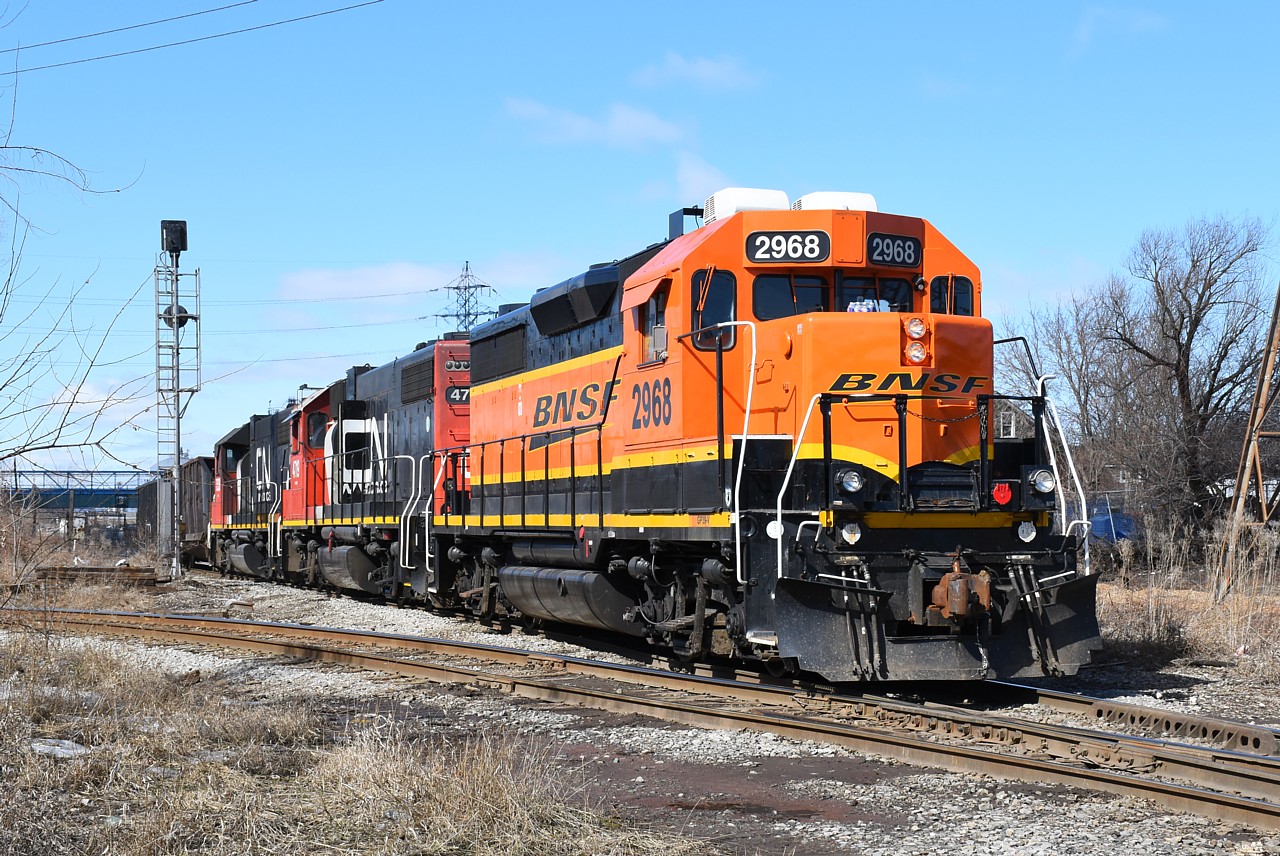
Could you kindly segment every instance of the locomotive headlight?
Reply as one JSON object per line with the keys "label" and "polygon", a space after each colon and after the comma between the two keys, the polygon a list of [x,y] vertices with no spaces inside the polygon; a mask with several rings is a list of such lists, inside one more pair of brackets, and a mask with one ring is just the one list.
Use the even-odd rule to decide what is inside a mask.
{"label": "locomotive headlight", "polygon": [[859,525],[855,522],[848,522],[843,525],[840,530],[841,537],[847,544],[852,545],[856,544],[860,538],[862,533]]}
{"label": "locomotive headlight", "polygon": [[924,344],[915,340],[907,346],[905,353],[908,360],[913,363],[920,363],[924,362],[927,356],[927,350]]}
{"label": "locomotive headlight", "polygon": [[837,482],[841,490],[847,494],[855,494],[863,488],[864,484],[864,479],[857,471],[850,469],[846,469],[839,473],[837,477]]}
{"label": "locomotive headlight", "polygon": [[906,331],[909,337],[913,339],[921,339],[925,334],[927,329],[924,321],[920,318],[911,318],[906,325]]}
{"label": "locomotive headlight", "polygon": [[1056,480],[1053,474],[1049,470],[1041,469],[1031,474],[1029,481],[1032,488],[1037,492],[1043,494],[1051,494],[1056,488]]}
{"label": "locomotive headlight", "polygon": [[1037,536],[1037,530],[1034,524],[1029,521],[1024,521],[1018,526],[1017,533],[1018,538],[1025,543],[1031,542]]}

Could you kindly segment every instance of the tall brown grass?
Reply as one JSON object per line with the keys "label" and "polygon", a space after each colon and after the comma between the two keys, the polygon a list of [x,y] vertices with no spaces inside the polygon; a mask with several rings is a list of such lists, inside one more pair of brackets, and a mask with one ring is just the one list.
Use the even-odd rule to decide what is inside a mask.
{"label": "tall brown grass", "polygon": [[[295,698],[265,704],[218,675],[170,675],[129,659],[126,650],[35,631],[8,631],[0,635],[0,806],[0,853],[39,855],[105,853],[127,856],[168,853],[233,854],[323,853],[334,854],[675,854],[701,852],[702,843],[653,834],[620,824],[588,804],[582,775],[562,768],[551,749],[386,715],[352,716],[350,710]],[[71,741],[74,757],[57,758],[38,752],[41,740]]]}
{"label": "tall brown grass", "polygon": [[[1205,534],[1193,534],[1176,525],[1148,527],[1146,541],[1140,549],[1124,541],[1109,557],[1113,565],[1099,591],[1099,618],[1109,655],[1155,667],[1179,658],[1235,662],[1243,674],[1261,680],[1280,680],[1280,532],[1254,526],[1243,530],[1229,568],[1219,567],[1228,530],[1224,523]],[[1224,597],[1219,597],[1220,579],[1225,571],[1233,583]]]}

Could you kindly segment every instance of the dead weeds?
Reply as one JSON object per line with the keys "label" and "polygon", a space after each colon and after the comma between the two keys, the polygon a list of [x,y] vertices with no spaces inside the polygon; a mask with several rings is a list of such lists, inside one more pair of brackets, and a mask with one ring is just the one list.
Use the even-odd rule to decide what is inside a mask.
{"label": "dead weeds", "polygon": [[1124,541],[1098,550],[1099,566],[1109,582],[1099,586],[1098,614],[1108,659],[1129,661],[1144,667],[1158,668],[1179,659],[1236,663],[1240,674],[1251,679],[1275,680],[1280,662],[1280,531],[1250,526],[1240,531],[1233,548],[1227,549],[1232,529],[1222,520],[1210,528],[1193,528],[1166,521],[1157,526],[1148,521],[1142,543]]}
{"label": "dead weeds", "polygon": [[1098,615],[1109,658],[1131,661],[1140,666],[1159,667],[1179,659],[1202,660],[1235,663],[1242,675],[1261,680],[1275,680],[1280,672],[1280,596],[1250,584],[1237,585],[1225,599],[1217,603],[1212,593],[1204,589],[1154,585],[1136,587],[1104,583],[1099,586]]}
{"label": "dead weeds", "polygon": [[129,661],[114,648],[49,632],[26,630],[0,636],[0,778],[7,796],[0,808],[0,853],[45,854],[274,854],[288,851],[339,854],[566,854],[676,854],[701,852],[704,843],[656,835],[620,824],[586,802],[586,782],[557,763],[553,750],[486,735],[464,738],[389,717],[341,718],[347,723],[337,732],[325,723],[339,721],[305,702],[270,704],[252,702],[232,683],[196,672],[169,674]]}

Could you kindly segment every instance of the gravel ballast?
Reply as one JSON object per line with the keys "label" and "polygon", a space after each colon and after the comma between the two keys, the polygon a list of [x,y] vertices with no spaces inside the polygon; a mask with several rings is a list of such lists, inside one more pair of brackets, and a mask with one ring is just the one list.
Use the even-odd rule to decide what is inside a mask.
{"label": "gravel ballast", "polygon": [[[1168,811],[1141,801],[1053,785],[1036,786],[924,769],[831,747],[761,734],[702,731],[640,718],[524,701],[477,687],[446,687],[321,665],[114,641],[165,672],[235,679],[263,700],[320,699],[341,716],[389,716],[462,735],[480,730],[499,731],[555,746],[568,775],[581,776],[592,794],[618,815],[706,840],[707,852],[815,854],[1116,854],[1280,854],[1280,836]],[[255,582],[192,575],[156,593],[155,611],[211,614],[486,642],[553,653],[601,658],[608,656],[557,639],[513,633],[505,637],[457,618]],[[1092,670],[1058,687],[1154,706],[1275,724],[1280,700],[1273,684],[1239,677],[1230,667],[1182,664],[1155,673],[1125,666]]]}

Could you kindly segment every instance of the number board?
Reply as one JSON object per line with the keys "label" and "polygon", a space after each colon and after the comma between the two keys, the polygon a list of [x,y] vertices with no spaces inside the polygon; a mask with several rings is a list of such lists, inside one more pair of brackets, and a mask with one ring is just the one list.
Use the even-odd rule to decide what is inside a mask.
{"label": "number board", "polygon": [[753,232],[748,235],[746,243],[746,255],[749,262],[762,263],[818,263],[826,260],[830,256],[831,242],[830,236],[824,231],[767,231]]}
{"label": "number board", "polygon": [[446,389],[446,400],[454,404],[469,404],[471,391],[469,387],[451,386]]}
{"label": "number board", "polygon": [[910,267],[920,267],[922,259],[922,245],[920,240],[914,237],[872,233],[867,238],[868,264]]}

